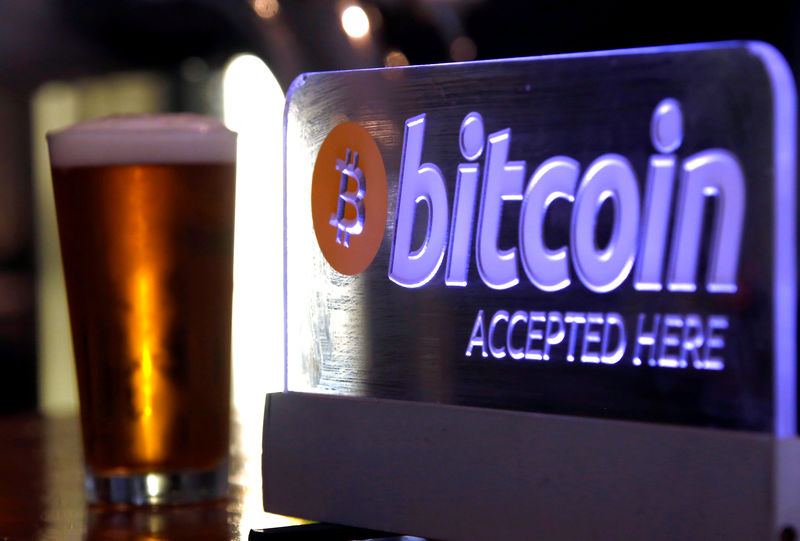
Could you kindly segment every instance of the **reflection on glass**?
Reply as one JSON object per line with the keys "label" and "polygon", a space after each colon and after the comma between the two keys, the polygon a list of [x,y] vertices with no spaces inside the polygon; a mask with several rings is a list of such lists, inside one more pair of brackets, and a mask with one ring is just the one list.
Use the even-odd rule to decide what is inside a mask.
{"label": "reflection on glass", "polygon": [[109,540],[128,541],[151,541],[159,540],[182,541],[218,541],[238,538],[233,524],[229,523],[225,502],[215,502],[205,504],[175,507],[142,509],[124,508],[89,507],[87,511],[87,541]]}

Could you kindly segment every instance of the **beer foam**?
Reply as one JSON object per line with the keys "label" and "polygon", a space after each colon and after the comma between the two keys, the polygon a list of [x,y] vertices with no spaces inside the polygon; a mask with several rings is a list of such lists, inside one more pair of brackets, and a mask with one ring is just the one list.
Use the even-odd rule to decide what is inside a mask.
{"label": "beer foam", "polygon": [[236,133],[229,130],[216,119],[190,114],[160,114],[156,115],[127,115],[113,116],[90,121],[47,134],[51,163],[55,167],[66,167],[96,165],[190,163],[219,163],[234,162],[236,155]]}

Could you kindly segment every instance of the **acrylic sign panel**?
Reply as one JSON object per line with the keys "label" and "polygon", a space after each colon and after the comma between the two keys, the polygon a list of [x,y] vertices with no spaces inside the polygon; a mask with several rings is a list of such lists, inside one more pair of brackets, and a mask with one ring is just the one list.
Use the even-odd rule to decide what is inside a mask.
{"label": "acrylic sign panel", "polygon": [[770,432],[782,435],[795,434],[795,94],[792,77],[781,56],[767,44],[745,42],[641,49],[444,65],[308,74],[297,78],[290,91],[286,116],[286,292],[287,386],[289,390]]}

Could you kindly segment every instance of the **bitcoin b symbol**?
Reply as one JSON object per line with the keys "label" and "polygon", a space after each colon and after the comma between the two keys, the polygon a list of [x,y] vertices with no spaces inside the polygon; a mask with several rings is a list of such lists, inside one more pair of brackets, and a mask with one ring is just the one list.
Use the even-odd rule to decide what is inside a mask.
{"label": "bitcoin b symbol", "polygon": [[[348,276],[354,276],[365,270],[375,258],[383,241],[387,222],[388,188],[382,156],[376,142],[366,129],[354,122],[343,122],[332,129],[325,138],[317,154],[311,184],[311,212],[315,236],[322,255],[335,271]],[[367,178],[370,182],[367,194]],[[334,236],[331,225],[337,231]]]}
{"label": "bitcoin b symbol", "polygon": [[[329,224],[337,228],[336,237],[336,242],[349,248],[350,235],[359,235],[363,232],[365,215],[363,199],[366,193],[366,178],[362,170],[358,167],[359,153],[347,148],[345,160],[336,159],[336,170],[341,172],[340,178],[339,193],[336,213],[331,214]],[[355,218],[351,219],[345,218],[346,204],[352,205],[355,209]],[[353,179],[356,185],[354,191],[348,191],[349,179]]]}

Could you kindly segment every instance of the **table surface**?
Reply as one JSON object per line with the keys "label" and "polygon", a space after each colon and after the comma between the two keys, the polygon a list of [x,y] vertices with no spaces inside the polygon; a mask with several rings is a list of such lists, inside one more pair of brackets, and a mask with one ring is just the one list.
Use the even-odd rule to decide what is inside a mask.
{"label": "table surface", "polygon": [[31,414],[0,417],[0,540],[141,540],[246,540],[251,529],[285,526],[301,521],[265,513],[262,508],[260,466],[260,430],[258,426],[246,426],[243,430],[241,422],[234,422],[231,452],[230,494],[226,500],[201,504],[155,508],[112,508],[86,505],[83,490],[83,473],[79,422],[77,417],[53,417]]}

